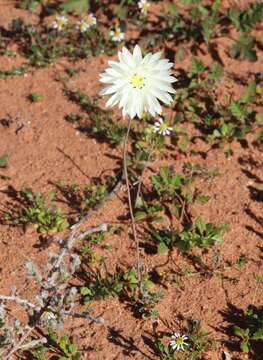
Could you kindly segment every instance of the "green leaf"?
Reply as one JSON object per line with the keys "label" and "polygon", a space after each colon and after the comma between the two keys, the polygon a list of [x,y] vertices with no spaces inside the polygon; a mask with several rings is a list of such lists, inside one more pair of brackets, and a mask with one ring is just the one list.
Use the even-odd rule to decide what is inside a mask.
{"label": "green leaf", "polygon": [[195,223],[196,226],[200,233],[201,234],[203,234],[204,233],[206,229],[206,225],[204,221],[201,217],[198,217]]}
{"label": "green leaf", "polygon": [[89,0],[67,0],[64,4],[60,5],[60,9],[63,11],[68,12],[74,12],[78,14],[84,13],[84,12],[88,11],[89,7]]}
{"label": "green leaf", "polygon": [[239,120],[242,121],[244,121],[247,115],[247,111],[246,110],[240,103],[241,102],[236,101],[232,101],[229,108],[231,112],[231,114]]}
{"label": "green leaf", "polygon": [[205,70],[205,67],[201,59],[197,59],[195,58],[193,59],[192,60],[192,75],[197,75],[201,73]]}
{"label": "green leaf", "polygon": [[247,104],[255,101],[256,91],[257,86],[255,82],[253,82],[249,84],[249,85],[245,90],[240,99],[241,102]]}
{"label": "green leaf", "polygon": [[211,69],[211,73],[210,75],[211,79],[215,81],[219,81],[222,77],[224,73],[223,67],[220,64],[216,63],[212,65]]}
{"label": "green leaf", "polygon": [[221,0],[214,0],[214,1],[212,5],[212,12],[218,12],[221,6]]}
{"label": "green leaf", "polygon": [[168,12],[173,15],[176,15],[178,13],[178,9],[176,5],[174,3],[170,2],[168,4]]}
{"label": "green leaf", "polygon": [[252,340],[253,339],[254,340],[263,340],[263,328],[259,329],[253,334]]}
{"label": "green leaf", "polygon": [[196,199],[197,203],[201,204],[202,205],[206,204],[210,199],[210,196],[208,196],[200,194],[201,195],[197,195]]}
{"label": "green leaf", "polygon": [[257,113],[256,118],[256,120],[259,125],[263,125],[263,113]]}
{"label": "green leaf", "polygon": [[239,337],[243,339],[244,338],[246,337],[246,330],[243,329],[239,327],[235,327],[234,330],[234,334]]}
{"label": "green leaf", "polygon": [[73,355],[77,352],[77,345],[75,344],[70,344],[68,347],[68,352]]}
{"label": "green leaf", "polygon": [[3,154],[5,155],[0,156],[0,168],[4,168],[7,167],[10,156],[7,154]]}
{"label": "green leaf", "polygon": [[114,13],[119,19],[124,20],[127,18],[128,10],[128,8],[123,6],[117,6],[116,8],[115,6]]}
{"label": "green leaf", "polygon": [[144,211],[140,211],[136,212],[135,216],[135,220],[138,221],[140,221],[146,218],[147,217],[147,213]]}
{"label": "green leaf", "polygon": [[86,287],[82,287],[80,291],[81,295],[87,296],[88,295],[92,295],[92,291],[88,288]]}
{"label": "green leaf", "polygon": [[158,246],[158,254],[162,255],[166,253],[169,249],[166,245],[165,243],[161,242]]}
{"label": "green leaf", "polygon": [[61,337],[59,343],[60,348],[67,354],[67,347],[69,340],[69,336],[65,335]]}
{"label": "green leaf", "polygon": [[21,1],[18,5],[20,8],[29,10],[35,12],[33,11],[37,11],[36,10],[39,5],[41,1],[42,0],[25,0]]}
{"label": "green leaf", "polygon": [[241,343],[240,347],[243,352],[248,353],[249,353],[250,347],[249,349],[249,344],[248,343],[244,341],[244,342]]}

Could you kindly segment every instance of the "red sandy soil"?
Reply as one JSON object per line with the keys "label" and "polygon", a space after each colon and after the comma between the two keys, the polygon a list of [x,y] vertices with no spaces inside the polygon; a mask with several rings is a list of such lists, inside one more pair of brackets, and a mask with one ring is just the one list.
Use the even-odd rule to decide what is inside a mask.
{"label": "red sandy soil", "polygon": [[[202,328],[208,331],[216,342],[216,348],[207,355],[206,359],[222,359],[222,350],[226,350],[236,359],[249,359],[243,354],[227,350],[226,342],[230,339],[222,329],[230,324],[224,315],[229,309],[229,304],[239,309],[245,309],[254,299],[254,305],[259,306],[263,297],[260,289],[256,294],[256,275],[262,274],[262,203],[253,200],[253,188],[263,180],[263,153],[248,140],[248,147],[244,149],[237,143],[233,144],[234,155],[227,159],[220,149],[209,150],[209,146],[201,141],[191,145],[191,150],[207,152],[205,160],[200,156],[181,156],[179,160],[174,159],[175,147],[167,152],[166,159],[156,164],[156,169],[165,163],[179,168],[186,160],[210,168],[218,169],[220,175],[208,180],[201,180],[197,187],[212,198],[205,206],[195,206],[191,211],[218,225],[224,223],[229,225],[230,230],[225,237],[225,241],[220,247],[220,259],[218,271],[225,276],[205,276],[200,273],[182,277],[182,285],[171,284],[164,288],[165,297],[156,305],[161,317],[157,325],[157,333],[180,331],[179,314],[201,320]],[[11,156],[8,168],[0,172],[11,179],[0,179],[0,205],[3,211],[9,204],[17,206],[6,193],[9,185],[18,190],[27,185],[38,191],[47,192],[53,187],[48,183],[62,178],[67,185],[76,182],[83,185],[89,183],[91,178],[114,174],[119,166],[111,154],[121,159],[122,147],[112,148],[76,130],[73,124],[66,122],[64,117],[71,112],[80,112],[79,107],[67,99],[57,78],[64,75],[64,71],[68,64],[66,60],[60,59],[46,69],[34,69],[24,76],[0,80],[0,119],[12,119],[10,126],[0,125],[0,154],[7,153]],[[68,320],[65,331],[72,334],[74,340],[84,352],[84,359],[158,359],[151,348],[151,343],[154,339],[153,324],[150,319],[142,320],[135,317],[128,305],[115,299],[95,302],[91,305],[92,313],[104,317],[105,325],[89,324],[83,320]],[[19,227],[0,225],[0,261],[1,267],[0,294],[8,294],[12,285],[17,286],[20,296],[31,299],[37,287],[27,278],[24,265],[30,258],[40,269],[44,267],[49,252],[59,250],[54,242],[47,248],[38,248],[39,237],[34,228],[27,228],[25,232]],[[121,235],[107,236],[105,242],[113,247],[112,251],[97,250],[107,258],[108,271],[114,271],[117,264],[125,268],[135,265],[135,249],[128,222],[123,223],[119,218],[128,213],[124,188],[120,193],[108,203],[89,221],[84,225],[84,229],[104,222],[121,225],[125,228]],[[220,89],[239,96],[244,86],[235,84],[233,74],[247,81],[262,69],[263,62],[262,55],[256,63],[234,60],[225,55],[231,40],[219,38],[217,45],[219,54],[224,63],[225,73]],[[99,75],[107,65],[107,57],[77,61],[73,66],[81,70],[72,79],[70,86],[74,89],[79,88],[91,97],[97,96],[100,89]],[[141,254],[143,265],[148,270],[159,269],[175,275],[179,268],[194,269],[191,262],[174,250],[172,254],[173,260],[166,265],[167,256]],[[12,18],[20,16],[29,17],[28,12],[0,5],[0,24],[6,26]],[[10,68],[21,61],[0,57],[1,69]],[[31,103],[27,97],[35,91],[43,96],[43,102]],[[189,59],[174,65],[174,74],[179,69],[189,69]],[[248,262],[240,271],[236,265],[237,259],[245,254]],[[211,64],[213,60],[206,54],[199,54],[207,64]],[[14,304],[9,306],[23,318]],[[205,257],[211,257],[211,251]]]}

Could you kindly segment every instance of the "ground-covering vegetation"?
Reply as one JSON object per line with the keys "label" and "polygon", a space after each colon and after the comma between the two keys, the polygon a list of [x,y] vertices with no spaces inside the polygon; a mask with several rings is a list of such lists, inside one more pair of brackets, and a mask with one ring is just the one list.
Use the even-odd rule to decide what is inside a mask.
{"label": "ground-covering vegetation", "polygon": [[[42,0],[15,0],[0,6],[0,13],[8,12],[7,20],[0,17],[0,88],[3,95],[3,110],[0,114],[0,238],[1,242],[0,323],[0,359],[155,359],[170,360],[227,359],[262,359],[263,347],[262,274],[263,128],[263,48],[262,33],[263,5],[261,1],[185,0],[172,1]],[[124,46],[140,58],[140,52],[163,75],[153,87],[163,91],[151,101],[141,90],[148,87],[146,78],[137,73],[130,75],[126,93],[133,87],[143,99],[143,112],[139,109],[140,99],[124,95],[110,102],[114,105],[120,102],[126,116],[115,107],[108,109],[101,94],[100,73],[106,84],[125,75],[125,63],[129,68],[129,54],[125,59]],[[158,114],[156,99],[162,100],[162,115]],[[22,97],[27,107],[19,100],[17,107],[11,96]],[[157,51],[168,61],[157,64]],[[116,81],[114,90],[103,93],[112,96],[119,88]],[[110,62],[107,71],[107,61],[116,60],[119,51],[120,64]],[[148,61],[142,60],[139,70],[145,70]],[[56,113],[56,117],[50,118],[49,108]],[[41,122],[32,119],[32,114],[41,118]],[[48,89],[51,82],[58,92]],[[65,143],[72,152],[68,156]],[[173,83],[174,95],[168,82]]]}

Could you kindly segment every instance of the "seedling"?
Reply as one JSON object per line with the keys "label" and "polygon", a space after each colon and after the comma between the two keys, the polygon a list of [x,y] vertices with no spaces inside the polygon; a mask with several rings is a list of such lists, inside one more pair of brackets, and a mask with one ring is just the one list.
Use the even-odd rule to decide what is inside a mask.
{"label": "seedling", "polygon": [[162,254],[173,248],[174,246],[184,253],[188,253],[189,252],[196,247],[201,248],[210,248],[214,246],[223,242],[223,235],[227,227],[224,225],[217,227],[210,223],[206,223],[200,216],[194,224],[186,226],[184,230],[180,232],[172,230],[161,230],[149,229],[149,233],[158,245],[158,253]]}
{"label": "seedling", "polygon": [[78,350],[78,346],[73,343],[70,335],[64,335],[60,337],[57,335],[54,329],[48,328],[46,336],[49,343],[44,345],[39,346],[36,350],[31,350],[30,353],[32,357],[33,355],[35,360],[46,360],[47,358],[46,356],[50,353],[54,354],[55,358],[62,360],[81,360],[82,358],[81,354]]}
{"label": "seedling", "polygon": [[187,319],[187,327],[180,333],[185,334],[186,338],[184,344],[183,349],[179,350],[172,350],[171,341],[168,345],[162,341],[161,337],[157,337],[155,341],[155,349],[157,354],[161,360],[201,360],[208,349],[211,349],[213,346],[213,341],[209,337],[209,333],[201,329],[200,321],[191,319]]}
{"label": "seedling", "polygon": [[8,154],[3,154],[5,155],[0,156],[0,168],[5,168],[9,165],[8,164],[10,157]]}
{"label": "seedling", "polygon": [[150,279],[149,275],[145,273],[140,282],[137,277],[135,268],[132,268],[125,272],[119,269],[113,274],[111,274],[105,271],[104,277],[99,270],[95,273],[89,272],[90,279],[87,286],[81,288],[81,294],[83,295],[85,304],[89,304],[93,300],[98,300],[107,298],[118,297],[122,300],[128,301],[132,307],[143,317],[151,317],[153,318],[158,316],[158,312],[154,309],[154,305],[163,297],[161,290],[153,291],[154,285]]}
{"label": "seedling", "polygon": [[[47,205],[45,197],[42,193],[35,193],[29,188],[24,188],[21,192],[22,198],[30,205],[24,208],[20,213],[19,222],[23,224],[33,224],[36,228],[38,232],[45,233],[50,233],[59,232],[65,230],[68,226],[67,220],[61,211],[53,206]],[[49,202],[52,202],[54,195],[53,191],[49,195]]]}
{"label": "seedling", "polygon": [[41,102],[43,100],[43,96],[40,94],[35,92],[35,93],[30,94],[28,98],[29,98],[30,101],[34,103]]}
{"label": "seedling", "polygon": [[244,322],[243,320],[244,325],[241,327],[234,327],[234,334],[241,339],[240,346],[241,350],[245,353],[249,353],[254,354],[255,348],[256,345],[262,343],[263,339],[263,321],[262,310],[256,308],[252,306],[247,309],[244,315]]}

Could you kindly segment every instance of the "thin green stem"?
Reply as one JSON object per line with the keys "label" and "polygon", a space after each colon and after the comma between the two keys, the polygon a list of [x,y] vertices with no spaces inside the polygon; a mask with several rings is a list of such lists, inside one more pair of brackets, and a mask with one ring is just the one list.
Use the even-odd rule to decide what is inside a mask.
{"label": "thin green stem", "polygon": [[129,118],[128,126],[127,131],[124,142],[123,153],[123,161],[124,175],[126,184],[128,200],[130,216],[131,218],[133,236],[135,241],[136,247],[136,262],[137,274],[139,282],[140,285],[141,281],[141,271],[140,256],[139,241],[137,235],[135,220],[133,212],[133,209],[131,197],[130,187],[128,175],[127,164],[127,148],[131,126],[131,118]]}

